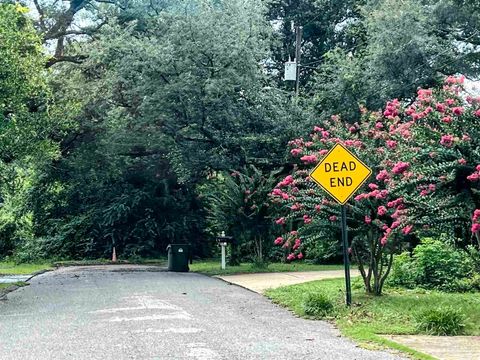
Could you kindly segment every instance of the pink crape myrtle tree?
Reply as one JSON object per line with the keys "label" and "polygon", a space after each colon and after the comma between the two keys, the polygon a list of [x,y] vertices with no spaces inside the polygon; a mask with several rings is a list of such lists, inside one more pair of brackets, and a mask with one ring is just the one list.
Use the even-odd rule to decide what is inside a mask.
{"label": "pink crape myrtle tree", "polygon": [[320,242],[333,237],[339,238],[339,221],[340,207],[320,188],[309,177],[309,173],[334,144],[340,143],[353,152],[373,170],[373,175],[347,204],[347,221],[351,244],[349,250],[358,265],[367,292],[380,296],[393,262],[394,254],[400,250],[404,241],[414,234],[420,235],[429,231],[463,232],[467,229],[478,235],[480,228],[480,211],[474,212],[478,207],[478,183],[480,171],[474,164],[479,163],[478,128],[480,113],[477,105],[480,100],[464,97],[461,91],[461,79],[449,77],[443,88],[434,90],[419,90],[417,98],[409,104],[402,104],[397,100],[388,102],[383,111],[373,112],[363,109],[361,123],[349,124],[335,116],[321,126],[316,126],[308,138],[293,139],[289,144],[292,160],[295,164],[293,172],[278,183],[271,193],[272,201],[280,206],[284,215],[274,220],[283,234],[275,239],[275,244],[288,250],[287,261],[305,258],[305,252]]}
{"label": "pink crape myrtle tree", "polygon": [[398,145],[391,154],[392,158],[399,159],[409,164],[409,168],[394,186],[397,192],[402,193],[406,202],[412,204],[409,216],[418,233],[430,236],[443,234],[458,244],[473,244],[479,246],[478,232],[479,227],[475,225],[479,215],[480,197],[480,97],[470,95],[463,90],[464,77],[448,77],[443,87],[435,89],[420,89],[414,102],[405,108],[402,120],[393,129]]}

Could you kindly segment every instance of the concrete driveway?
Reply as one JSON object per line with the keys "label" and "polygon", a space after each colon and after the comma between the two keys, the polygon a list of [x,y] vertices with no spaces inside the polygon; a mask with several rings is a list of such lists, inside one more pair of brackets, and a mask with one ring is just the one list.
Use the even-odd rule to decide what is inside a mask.
{"label": "concrete driveway", "polygon": [[[256,273],[248,274],[228,275],[216,276],[219,278],[232,284],[240,286],[258,293],[263,293],[268,289],[291,285],[298,284],[311,281],[329,279],[344,277],[344,270],[328,270],[326,271],[291,272],[267,273]],[[350,271],[352,277],[359,276],[359,272],[355,269]]]}
{"label": "concrete driveway", "polygon": [[401,358],[385,352],[377,352],[360,349],[347,339],[339,337],[336,331],[327,323],[296,318],[289,312],[271,303],[262,296],[213,278],[191,273],[168,273],[152,267],[118,266],[64,268],[37,276],[30,281],[31,285],[9,294],[6,301],[0,301],[0,360],[103,359],[203,359],[207,360],[224,359],[346,359],[350,360],[397,359]]}

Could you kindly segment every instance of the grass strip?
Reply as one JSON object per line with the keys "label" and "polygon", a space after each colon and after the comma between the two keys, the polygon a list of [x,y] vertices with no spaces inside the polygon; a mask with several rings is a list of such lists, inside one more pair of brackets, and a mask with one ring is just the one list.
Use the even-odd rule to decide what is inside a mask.
{"label": "grass strip", "polygon": [[13,262],[0,262],[0,275],[25,275],[32,274],[39,271],[45,270],[49,270],[53,268],[52,264],[48,263],[29,263],[17,264]]}
{"label": "grass strip", "polygon": [[210,259],[206,260],[195,261],[190,266],[190,271],[212,276],[215,275],[227,275],[251,273],[289,272],[316,271],[339,270],[343,270],[343,265],[320,265],[305,263],[271,263],[264,267],[258,267],[251,263],[243,263],[238,266],[227,266],[225,270],[221,270],[220,259]]}
{"label": "grass strip", "polygon": [[416,314],[434,306],[451,306],[462,311],[468,320],[466,324],[464,335],[480,335],[480,297],[478,293],[447,293],[419,289],[413,290],[387,288],[383,296],[373,296],[365,294],[360,277],[353,280],[353,305],[349,310],[344,304],[344,279],[332,279],[316,281],[273,289],[267,290],[266,294],[272,301],[289,309],[301,317],[306,317],[302,304],[308,294],[321,292],[327,295],[335,304],[335,312],[328,320],[332,321],[344,335],[353,339],[366,348],[374,346],[392,348],[407,353],[417,359],[430,360],[434,358],[381,336],[382,335],[404,335],[419,334],[416,324]]}

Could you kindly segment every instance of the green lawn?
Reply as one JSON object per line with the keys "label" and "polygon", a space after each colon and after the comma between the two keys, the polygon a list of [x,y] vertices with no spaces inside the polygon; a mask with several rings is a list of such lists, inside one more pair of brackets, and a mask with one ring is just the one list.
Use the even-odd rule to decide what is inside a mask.
{"label": "green lawn", "polygon": [[394,289],[387,289],[382,297],[377,297],[366,295],[361,287],[361,279],[354,279],[353,304],[352,309],[347,309],[344,305],[344,279],[332,279],[312,282],[279,288],[267,291],[266,296],[275,302],[290,309],[299,316],[305,316],[301,305],[307,293],[322,292],[328,295],[336,303],[336,313],[330,320],[334,321],[343,334],[356,340],[365,345],[379,344],[407,352],[419,359],[433,359],[432,357],[419,353],[383,338],[378,334],[417,334],[414,317],[416,313],[434,306],[449,305],[462,310],[468,319],[465,330],[465,335],[480,335],[480,293],[443,293],[435,291]]}
{"label": "green lawn", "polygon": [[190,266],[190,271],[201,273],[208,275],[226,275],[230,274],[253,273],[271,272],[310,271],[333,270],[343,270],[343,265],[317,265],[299,262],[293,263],[270,263],[267,268],[259,268],[250,263],[243,263],[238,266],[227,266],[225,270],[221,270],[220,259],[214,259],[212,260],[195,261]]}
{"label": "green lawn", "polygon": [[38,263],[29,264],[31,263],[20,264],[16,264],[12,262],[0,262],[0,275],[24,275],[33,273],[41,270],[52,269],[52,265],[48,263],[42,263],[36,264]]}
{"label": "green lawn", "polygon": [[10,286],[12,285],[10,284],[6,284],[0,283],[0,293],[1,291],[1,290]]}

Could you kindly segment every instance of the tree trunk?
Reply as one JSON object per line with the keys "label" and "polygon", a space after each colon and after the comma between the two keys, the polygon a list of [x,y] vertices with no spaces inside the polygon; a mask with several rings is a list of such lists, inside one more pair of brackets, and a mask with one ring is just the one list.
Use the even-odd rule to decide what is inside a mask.
{"label": "tree trunk", "polygon": [[389,256],[387,265],[387,269],[385,273],[380,280],[380,282],[379,293],[375,295],[381,295],[382,293],[383,287],[386,280],[391,270],[393,264],[393,260],[394,256],[392,252]]}
{"label": "tree trunk", "polygon": [[371,289],[370,282],[371,271],[369,267],[368,272],[368,274],[365,270],[365,267],[362,259],[357,250],[356,246],[352,244],[352,250],[354,257],[356,260],[358,264],[360,273],[362,277],[364,284],[365,290],[367,293],[371,293]]}

